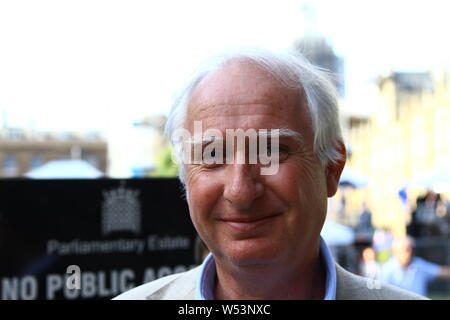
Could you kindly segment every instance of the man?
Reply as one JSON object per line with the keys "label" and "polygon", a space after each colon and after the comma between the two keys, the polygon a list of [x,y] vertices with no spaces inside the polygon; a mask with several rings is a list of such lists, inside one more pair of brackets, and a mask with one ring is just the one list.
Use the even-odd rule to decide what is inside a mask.
{"label": "man", "polygon": [[[327,211],[327,198],[335,194],[345,162],[345,150],[338,121],[337,100],[333,85],[325,75],[302,58],[286,54],[276,54],[264,51],[248,51],[225,56],[208,65],[190,82],[172,110],[167,123],[167,132],[174,142],[174,132],[181,128],[187,133],[181,148],[179,142],[174,143],[180,159],[180,150],[191,151],[189,145],[204,151],[210,147],[209,143],[219,143],[218,147],[203,153],[199,161],[198,155],[184,157],[184,163],[180,163],[180,179],[185,185],[191,218],[197,231],[211,252],[201,266],[185,273],[169,276],[141,286],[119,296],[118,299],[369,299],[397,298],[412,299],[420,297],[387,286],[379,289],[370,290],[366,279],[350,274],[334,263],[331,255],[320,235]],[[266,141],[276,162],[271,171],[260,153],[257,163],[250,161],[256,150],[246,145],[244,150],[232,144],[227,131],[247,131],[255,130],[258,142]],[[245,161],[228,161],[230,156],[238,158],[244,154]],[[191,136],[199,127],[208,134]],[[263,143],[258,145],[257,153],[264,152]],[[226,142],[226,148],[220,147],[220,142]],[[244,141],[251,143],[250,135]]]}
{"label": "man", "polygon": [[450,279],[450,267],[446,266],[441,266],[427,261],[418,257],[414,257],[414,240],[410,237],[395,238],[392,248],[393,257],[383,266],[381,276],[382,274],[382,281],[384,282],[421,295],[427,295],[428,283],[437,278],[443,278]]}

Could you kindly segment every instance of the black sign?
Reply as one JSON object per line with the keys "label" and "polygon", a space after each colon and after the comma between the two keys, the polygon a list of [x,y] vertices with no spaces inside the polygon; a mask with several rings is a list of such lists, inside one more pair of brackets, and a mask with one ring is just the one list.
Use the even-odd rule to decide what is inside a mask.
{"label": "black sign", "polygon": [[50,180],[0,179],[0,299],[109,299],[131,288],[166,275],[187,270],[194,266],[195,231],[190,220],[187,206],[178,179],[144,179]]}

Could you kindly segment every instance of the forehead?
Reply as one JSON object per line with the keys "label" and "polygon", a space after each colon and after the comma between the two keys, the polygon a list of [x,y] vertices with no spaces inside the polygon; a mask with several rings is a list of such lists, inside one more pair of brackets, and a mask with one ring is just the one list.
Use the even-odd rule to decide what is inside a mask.
{"label": "forehead", "polygon": [[295,130],[301,128],[310,127],[309,115],[305,106],[305,99],[301,90],[288,88],[283,85],[269,73],[252,62],[235,62],[229,63],[217,70],[207,75],[199,84],[193,92],[189,103],[186,126],[189,128],[193,122],[200,120],[208,126],[222,127],[227,126],[231,128],[242,127],[248,127],[275,128],[288,127]]}

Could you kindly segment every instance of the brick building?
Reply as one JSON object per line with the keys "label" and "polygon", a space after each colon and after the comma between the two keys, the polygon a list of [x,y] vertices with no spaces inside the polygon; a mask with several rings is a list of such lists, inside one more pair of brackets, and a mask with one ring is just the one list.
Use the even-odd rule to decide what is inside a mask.
{"label": "brick building", "polygon": [[105,173],[107,172],[107,143],[96,133],[84,133],[62,132],[54,133],[12,128],[0,128],[0,177],[17,177],[51,160],[74,159],[81,159],[86,161],[99,170]]}

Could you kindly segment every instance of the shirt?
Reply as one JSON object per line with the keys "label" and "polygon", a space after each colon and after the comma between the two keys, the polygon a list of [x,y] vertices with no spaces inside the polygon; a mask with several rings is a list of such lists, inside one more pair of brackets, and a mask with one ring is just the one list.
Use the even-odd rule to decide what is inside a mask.
{"label": "shirt", "polygon": [[418,257],[414,257],[409,266],[404,270],[395,259],[391,259],[383,265],[382,272],[382,281],[409,291],[411,291],[421,295],[426,295],[428,283],[439,275],[441,267],[438,265],[427,261]]}
{"label": "shirt", "polygon": [[[214,300],[214,289],[216,274],[216,270],[214,258],[212,254],[209,254],[205,259],[201,266],[201,271],[197,280],[195,296],[195,300]],[[320,239],[320,253],[325,265],[326,276],[324,300],[335,300],[336,294],[336,271],[333,258],[328,247],[322,237]]]}

